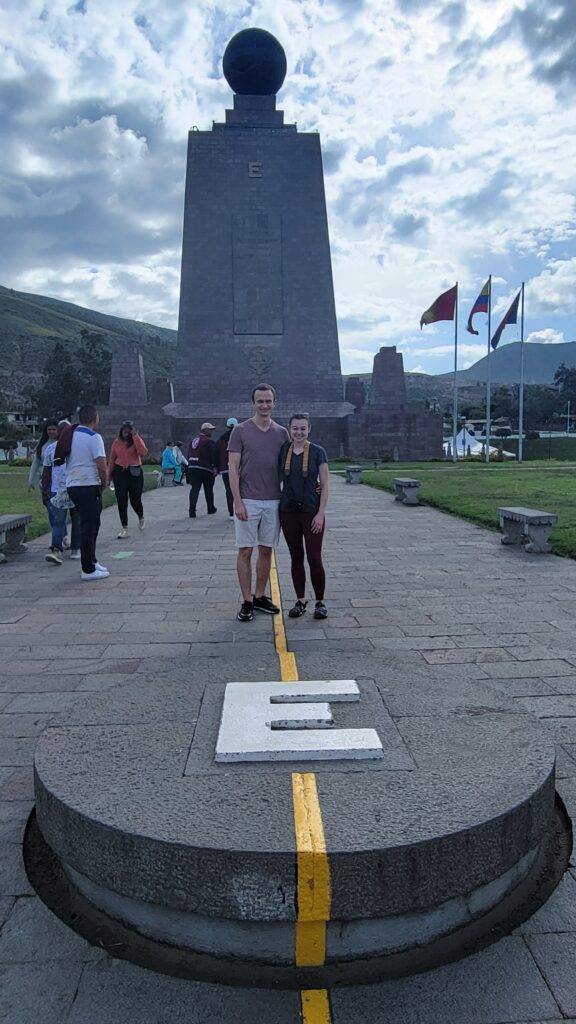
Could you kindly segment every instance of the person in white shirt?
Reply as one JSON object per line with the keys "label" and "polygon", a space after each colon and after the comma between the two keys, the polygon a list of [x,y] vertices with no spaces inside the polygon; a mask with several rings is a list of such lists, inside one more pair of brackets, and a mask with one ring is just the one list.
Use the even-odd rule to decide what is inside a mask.
{"label": "person in white shirt", "polygon": [[70,449],[66,459],[66,474],[68,495],[80,513],[81,527],[81,538],[80,545],[82,570],[81,577],[84,581],[98,580],[108,577],[110,572],[96,560],[96,542],[99,530],[102,505],[102,492],[107,484],[107,469],[103,437],[97,431],[100,416],[94,405],[85,405],[79,409],[79,424],[73,430]]}
{"label": "person in white shirt", "polygon": [[[54,466],[54,459],[57,443],[57,438],[43,447],[43,470],[41,479],[42,499],[47,510],[51,528],[51,545],[50,550],[46,557],[47,561],[58,566],[62,564],[63,549],[67,546],[67,527],[68,503],[59,508],[53,501],[58,495],[65,495],[67,486],[66,473],[66,464]],[[80,517],[78,511],[75,507],[70,507],[71,531],[70,555],[71,559],[80,559]],[[66,427],[70,427],[70,421],[62,420],[58,424],[57,435],[58,439]]]}

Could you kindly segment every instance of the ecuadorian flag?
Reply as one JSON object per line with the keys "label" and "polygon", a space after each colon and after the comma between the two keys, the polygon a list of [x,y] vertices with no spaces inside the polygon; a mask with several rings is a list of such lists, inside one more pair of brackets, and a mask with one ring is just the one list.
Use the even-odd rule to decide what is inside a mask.
{"label": "ecuadorian flag", "polygon": [[474,335],[478,335],[478,331],[474,329],[472,322],[474,315],[481,312],[487,313],[488,311],[490,298],[491,280],[489,278],[484,285],[474,304],[469,316],[467,326],[467,331]]}

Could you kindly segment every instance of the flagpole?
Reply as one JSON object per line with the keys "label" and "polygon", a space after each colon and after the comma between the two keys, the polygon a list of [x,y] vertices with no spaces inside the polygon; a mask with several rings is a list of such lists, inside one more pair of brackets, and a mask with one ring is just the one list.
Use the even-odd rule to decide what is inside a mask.
{"label": "flagpole", "polygon": [[456,282],[456,294],[454,314],[455,331],[454,332],[454,367],[453,390],[453,454],[452,456],[453,462],[457,462],[457,427],[458,405],[457,365],[458,320],[458,282]]}
{"label": "flagpole", "polygon": [[521,346],[520,353],[520,380],[519,403],[519,427],[518,450],[518,461],[522,463],[523,457],[523,419],[524,391],[524,290],[525,286],[523,281],[521,291],[521,337],[520,342]]}
{"label": "flagpole", "polygon": [[491,274],[489,278],[488,310],[487,345],[487,381],[486,404],[485,444],[485,459],[486,463],[490,463],[490,447],[491,425],[491,366],[490,362],[491,350]]}

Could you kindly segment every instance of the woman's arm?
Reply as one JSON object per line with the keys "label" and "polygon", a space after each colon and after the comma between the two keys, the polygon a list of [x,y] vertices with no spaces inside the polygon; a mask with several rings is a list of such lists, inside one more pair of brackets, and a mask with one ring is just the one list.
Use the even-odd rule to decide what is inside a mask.
{"label": "woman's arm", "polygon": [[109,462],[108,469],[108,483],[111,483],[113,479],[113,474],[116,463],[117,439],[115,439],[112,444],[110,452]]}
{"label": "woman's arm", "polygon": [[146,445],[140,435],[136,431],[133,435],[133,441],[134,447],[139,457],[143,457],[148,454],[148,450]]}
{"label": "woman's arm", "polygon": [[311,524],[311,531],[318,534],[322,529],[324,525],[325,511],[328,502],[329,494],[329,467],[327,462],[321,464],[319,468],[319,475],[321,488],[319,509]]}
{"label": "woman's arm", "polygon": [[33,489],[38,485],[42,469],[42,463],[37,452],[35,452],[32,461],[29,473],[28,482],[28,486]]}

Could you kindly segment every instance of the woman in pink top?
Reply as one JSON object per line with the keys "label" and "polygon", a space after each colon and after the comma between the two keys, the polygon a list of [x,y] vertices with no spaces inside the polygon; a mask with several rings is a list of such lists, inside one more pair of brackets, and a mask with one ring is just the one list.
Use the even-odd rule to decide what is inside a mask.
{"label": "woman in pink top", "polygon": [[121,526],[118,539],[128,536],[128,499],[139,520],[140,531],[144,528],[144,515],[142,502],[143,474],[141,458],[147,455],[148,449],[131,421],[126,421],[122,424],[117,438],[113,441],[109,458],[108,477],[111,488],[115,490]]}

